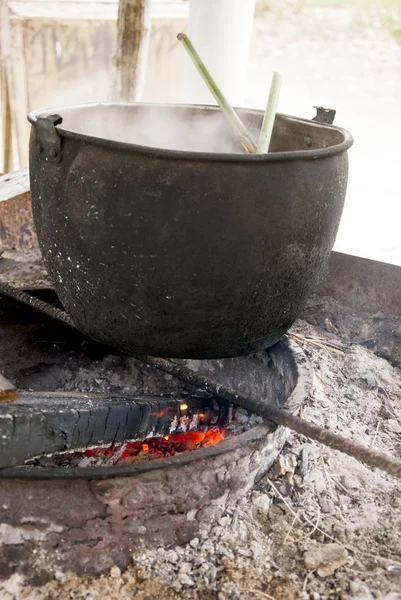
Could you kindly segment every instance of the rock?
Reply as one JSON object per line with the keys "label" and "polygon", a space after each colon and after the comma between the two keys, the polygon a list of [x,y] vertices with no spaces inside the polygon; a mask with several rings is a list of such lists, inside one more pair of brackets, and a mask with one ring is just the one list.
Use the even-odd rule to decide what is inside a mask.
{"label": "rock", "polygon": [[355,489],[359,489],[361,484],[360,485],[360,481],[353,475],[351,474],[347,474],[340,477],[340,480],[342,484],[345,488],[350,490]]}
{"label": "rock", "polygon": [[187,520],[189,521],[194,521],[197,513],[197,509],[191,509],[187,514]]}
{"label": "rock", "polygon": [[361,587],[361,581],[359,580],[354,580],[350,582],[350,593],[353,595],[355,595],[360,591]]}
{"label": "rock", "polygon": [[372,373],[367,373],[364,378],[366,382],[369,387],[373,388],[377,386],[377,382],[376,379]]}
{"label": "rock", "polygon": [[116,579],[120,577],[121,575],[121,571],[119,567],[115,565],[110,569],[110,577],[114,579]]}
{"label": "rock", "polygon": [[67,578],[66,574],[61,571],[55,571],[54,576],[55,579],[62,584],[63,584],[66,582]]}
{"label": "rock", "polygon": [[253,553],[252,552],[249,548],[238,548],[237,553],[238,555],[246,557],[252,557]]}
{"label": "rock", "polygon": [[211,540],[206,540],[202,545],[200,548],[201,551],[207,553],[211,555],[214,555],[215,551],[214,545]]}
{"label": "rock", "polygon": [[401,326],[397,328],[393,331],[394,337],[395,337],[397,341],[401,342]]}
{"label": "rock", "polygon": [[326,318],[324,324],[325,322],[325,328],[327,332],[332,333],[338,333],[338,329],[331,323],[330,319]]}
{"label": "rock", "polygon": [[216,474],[216,478],[219,483],[224,482],[225,478],[226,477],[227,469],[220,469]]}
{"label": "rock", "polygon": [[320,594],[318,592],[308,591],[304,591],[301,596],[301,600],[320,600],[321,598]]}
{"label": "rock", "polygon": [[167,561],[174,564],[178,562],[179,558],[179,556],[177,552],[173,550],[170,550],[166,552],[165,557]]}
{"label": "rock", "polygon": [[391,349],[389,347],[385,346],[380,346],[377,350],[376,352],[378,356],[385,359],[389,361],[391,361],[393,357],[393,353]]}
{"label": "rock", "polygon": [[188,574],[190,573],[192,569],[192,565],[190,563],[186,562],[182,562],[180,566],[179,572],[181,573]]}
{"label": "rock", "polygon": [[182,587],[181,583],[177,580],[176,580],[172,582],[171,586],[175,591],[180,592],[182,588]]}
{"label": "rock", "polygon": [[283,511],[282,510],[279,506],[275,505],[272,505],[269,510],[268,512],[268,516],[270,519],[274,519],[282,516],[283,515]]}
{"label": "rock", "polygon": [[195,583],[193,579],[186,574],[181,573],[178,577],[178,580],[181,585],[191,586],[191,587],[195,585]]}
{"label": "rock", "polygon": [[284,477],[288,483],[291,483],[297,463],[296,457],[293,454],[284,456],[285,455],[280,454],[276,461],[274,465],[274,475],[275,479],[280,479],[278,478]]}
{"label": "rock", "polygon": [[258,509],[258,511],[265,515],[269,514],[269,510],[271,505],[271,501],[270,497],[266,494],[263,493],[259,495],[254,494],[252,497],[252,502],[254,506]]}
{"label": "rock", "polygon": [[193,538],[189,543],[192,548],[197,548],[197,547],[199,544],[199,539],[197,538]]}
{"label": "rock", "polygon": [[348,551],[342,546],[335,543],[328,544],[317,544],[309,550],[305,552],[304,557],[305,565],[308,570],[313,571],[317,570],[318,575],[323,578],[334,574],[335,571],[346,563],[348,558]]}
{"label": "rock", "polygon": [[396,592],[392,592],[390,593],[385,595],[382,600],[401,600],[401,593]]}
{"label": "rock", "polygon": [[220,537],[223,533],[224,529],[227,529],[219,525],[218,525],[214,527],[213,527],[211,531],[214,537]]}
{"label": "rock", "polygon": [[319,503],[322,513],[329,514],[331,514],[335,512],[335,505],[332,499],[330,498],[328,499],[321,496],[319,498]]}
{"label": "rock", "polygon": [[383,422],[383,428],[387,431],[397,434],[401,434],[401,426],[397,419],[391,418],[393,419],[388,419],[384,421]]}
{"label": "rock", "polygon": [[401,566],[397,565],[388,565],[387,570],[388,571],[390,575],[397,576],[401,576]]}
{"label": "rock", "polygon": [[358,579],[350,581],[350,592],[353,597],[356,597],[356,600],[373,600],[373,597],[365,583]]}
{"label": "rock", "polygon": [[319,468],[314,468],[305,475],[304,480],[305,483],[314,483],[316,492],[320,494],[326,491],[327,485],[325,477],[323,471]]}
{"label": "rock", "polygon": [[315,326],[319,325],[319,321],[317,317],[315,315],[311,314],[312,315],[307,315],[305,318],[306,322],[313,326]]}

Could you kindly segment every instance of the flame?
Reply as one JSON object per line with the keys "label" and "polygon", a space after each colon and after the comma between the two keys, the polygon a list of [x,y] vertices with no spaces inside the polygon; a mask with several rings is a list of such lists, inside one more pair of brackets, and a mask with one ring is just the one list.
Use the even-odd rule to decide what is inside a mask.
{"label": "flame", "polygon": [[167,410],[167,409],[163,408],[165,409],[162,409],[156,413],[151,413],[152,416],[157,416],[159,418],[163,417],[166,414]]}
{"label": "flame", "polygon": [[78,467],[100,465],[113,465],[131,463],[141,460],[161,459],[183,453],[214,445],[235,434],[231,428],[219,428],[215,425],[204,425],[195,430],[185,431],[174,431],[162,437],[148,437],[141,440],[129,441],[111,446],[102,446],[57,453],[53,454],[53,462],[52,467]]}
{"label": "flame", "polygon": [[182,403],[180,406],[180,410],[184,410],[188,409],[188,405],[186,403]]}

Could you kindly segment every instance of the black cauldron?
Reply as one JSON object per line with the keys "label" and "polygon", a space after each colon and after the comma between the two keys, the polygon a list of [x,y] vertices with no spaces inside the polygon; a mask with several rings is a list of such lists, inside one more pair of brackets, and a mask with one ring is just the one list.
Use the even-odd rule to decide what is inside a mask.
{"label": "black cauldron", "polygon": [[[346,192],[348,169],[347,151],[353,142],[351,135],[343,129],[317,121],[277,114],[270,154],[249,156],[240,152],[219,108],[202,106],[129,104],[99,104],[68,107],[31,112],[30,177],[35,226],[43,256],[58,296],[80,330],[92,338],[128,353],[203,359],[250,354],[277,342],[297,318],[330,254],[337,232]],[[263,116],[261,110],[238,110],[240,116],[257,138]]]}

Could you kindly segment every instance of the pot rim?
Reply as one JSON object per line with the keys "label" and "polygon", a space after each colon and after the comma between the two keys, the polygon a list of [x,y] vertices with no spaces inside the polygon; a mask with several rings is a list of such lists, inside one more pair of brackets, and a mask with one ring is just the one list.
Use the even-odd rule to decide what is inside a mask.
{"label": "pot rim", "polygon": [[[69,129],[65,129],[60,125],[56,126],[57,131],[63,137],[113,149],[130,150],[154,157],[171,158],[181,160],[214,161],[248,163],[259,163],[297,160],[301,159],[312,160],[338,155],[348,150],[353,144],[354,140],[352,135],[347,130],[337,126],[281,113],[277,113],[278,116],[290,121],[306,123],[310,126],[335,130],[343,136],[343,142],[326,148],[286,151],[261,154],[217,153],[196,151],[174,150],[113,140],[86,134]],[[193,104],[153,103],[141,102],[137,103],[129,102],[99,102],[95,103],[85,103],[52,107],[28,112],[28,121],[34,126],[37,122],[38,117],[61,113],[64,109],[92,108],[102,106],[123,106],[161,107],[168,108],[215,110],[220,111],[219,107],[214,105]],[[250,114],[263,115],[264,111],[258,109],[242,108],[235,108],[239,111],[245,111]]]}

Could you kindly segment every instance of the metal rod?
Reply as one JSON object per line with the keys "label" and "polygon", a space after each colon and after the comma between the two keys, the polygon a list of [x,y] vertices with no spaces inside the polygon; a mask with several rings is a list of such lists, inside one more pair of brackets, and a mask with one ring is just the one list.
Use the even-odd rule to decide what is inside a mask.
{"label": "metal rod", "polygon": [[46,302],[34,297],[22,290],[14,287],[4,282],[0,282],[0,293],[12,298],[52,318],[56,319],[73,328],[76,329],[72,319],[67,312],[51,305]]}
{"label": "metal rod", "polygon": [[291,414],[285,410],[267,406],[263,400],[244,395],[226,386],[220,384],[185,367],[166,359],[136,355],[134,356],[140,360],[180,379],[185,382],[198,387],[257,414],[270,421],[288,428],[325,445],[349,455],[373,468],[379,468],[396,477],[401,479],[401,461],[381,453],[372,450],[362,445],[320,427]]}
{"label": "metal rod", "polygon": [[[288,428],[327,446],[340,451],[364,463],[372,468],[379,468],[391,475],[401,479],[401,461],[385,454],[375,451],[291,414],[285,410],[266,405],[265,400],[244,395],[227,386],[218,383],[212,380],[170,360],[154,357],[134,354],[133,356],[142,362],[156,368],[177,378],[184,382],[195,386],[254,413],[274,423]],[[0,282],[0,292],[17,300],[29,306],[74,328],[76,328],[70,316],[65,312],[31,296],[25,292],[7,284]]]}

